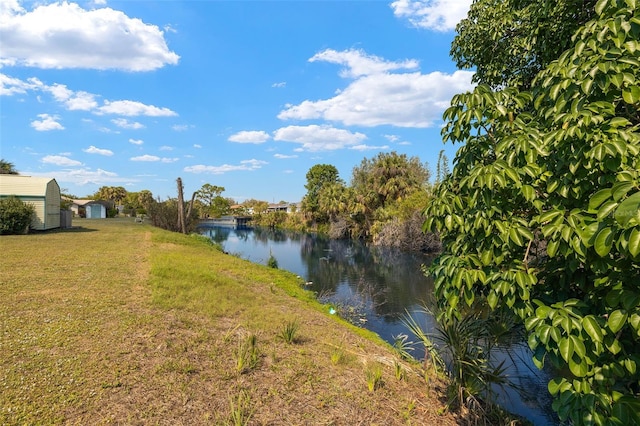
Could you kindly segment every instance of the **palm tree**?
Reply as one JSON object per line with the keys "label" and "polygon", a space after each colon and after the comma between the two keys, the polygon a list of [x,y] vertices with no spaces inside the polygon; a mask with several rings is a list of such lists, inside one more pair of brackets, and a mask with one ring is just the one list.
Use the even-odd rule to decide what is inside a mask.
{"label": "palm tree", "polygon": [[143,190],[138,193],[137,202],[146,210],[148,209],[150,204],[154,201],[152,192],[148,190]]}
{"label": "palm tree", "polygon": [[112,198],[114,202],[116,205],[120,205],[122,201],[126,198],[127,192],[125,188],[120,186],[116,187],[111,187],[112,191]]}
{"label": "palm tree", "polygon": [[10,174],[15,175],[19,174],[15,168],[14,164],[3,159],[0,159],[0,174]]}

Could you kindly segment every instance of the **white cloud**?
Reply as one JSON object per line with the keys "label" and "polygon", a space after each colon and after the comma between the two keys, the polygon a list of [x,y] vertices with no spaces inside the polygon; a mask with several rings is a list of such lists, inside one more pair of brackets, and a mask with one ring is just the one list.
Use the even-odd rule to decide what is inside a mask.
{"label": "white cloud", "polygon": [[65,156],[57,155],[50,155],[43,157],[41,161],[46,164],[51,164],[59,166],[65,166],[69,167],[82,165],[82,163],[78,161],[69,158]]}
{"label": "white cloud", "polygon": [[187,125],[173,125],[172,128],[174,131],[178,131],[178,132],[182,131],[186,131],[191,127]]}
{"label": "white cloud", "polygon": [[267,162],[260,160],[253,159],[241,161],[239,165],[234,165],[224,164],[219,166],[201,165],[197,165],[185,167],[184,171],[198,174],[202,173],[209,174],[222,174],[235,171],[252,171],[260,168],[264,165],[268,164]]}
{"label": "white cloud", "polygon": [[350,147],[350,149],[359,151],[380,150],[385,150],[389,149],[389,145],[377,146],[372,146],[364,144],[359,144],[361,145],[357,145]]}
{"label": "white cloud", "polygon": [[194,148],[198,148],[198,149],[203,147],[199,144],[194,144],[193,146]]}
{"label": "white cloud", "polygon": [[145,155],[133,157],[130,158],[131,161],[146,162],[156,162],[161,160],[161,158],[160,157],[146,154]]}
{"label": "white cloud", "polygon": [[117,183],[131,182],[132,178],[120,178],[116,173],[110,172],[100,169],[94,171],[88,168],[83,168],[79,169],[75,169],[52,171],[44,173],[33,172],[28,174],[35,176],[54,177],[58,183],[64,182],[79,185],[93,184],[94,185],[100,186]]}
{"label": "white cloud", "polygon": [[274,157],[280,159],[289,159],[298,158],[298,155],[288,155],[280,154],[276,153],[278,154],[274,154]]}
{"label": "white cloud", "polygon": [[96,109],[95,114],[112,114],[126,116],[141,116],[139,115],[148,116],[177,116],[177,113],[167,108],[163,107],[162,108],[151,105],[146,105],[138,101],[122,100],[117,101],[105,101],[103,106]]}
{"label": "white cloud", "polygon": [[322,119],[339,122],[348,125],[372,126],[389,125],[398,127],[421,128],[431,127],[441,120],[442,113],[449,105],[453,95],[471,90],[473,86],[471,80],[473,73],[469,71],[457,71],[452,74],[434,72],[427,74],[415,73],[391,74],[378,74],[361,77],[354,81],[345,89],[330,99],[315,101],[306,100],[298,105],[290,105],[278,114],[278,118],[303,120],[312,119]]}
{"label": "white cloud", "polygon": [[170,146],[168,146],[164,145],[166,146],[161,146],[159,149],[159,150],[164,151],[172,151],[174,148]]}
{"label": "white cloud", "polygon": [[286,86],[286,82],[276,82],[278,83],[273,83],[271,87],[276,88],[282,88]]}
{"label": "white cloud", "polygon": [[418,61],[414,60],[405,60],[401,62],[390,62],[374,55],[367,55],[364,51],[352,49],[339,52],[332,49],[327,49],[311,57],[308,62],[321,61],[344,65],[347,67],[340,72],[341,77],[355,78],[367,75],[379,74],[394,70],[413,70],[419,67]]}
{"label": "white cloud", "polygon": [[[164,117],[177,116],[177,113],[168,108],[149,105],[136,101],[126,100],[111,101],[105,100],[102,106],[98,106],[97,95],[84,91],[76,91],[69,89],[66,85],[55,83],[51,85],[46,85],[36,78],[30,78],[25,81],[5,75],[0,73],[0,95],[11,96],[15,94],[25,94],[29,91],[38,91],[50,93],[56,101],[62,104],[68,110],[90,111],[97,115],[112,114],[123,116],[141,116]],[[112,121],[118,126],[131,129],[144,128],[141,123],[128,123],[123,117]],[[174,130],[186,130],[187,126],[183,128],[174,125]],[[38,94],[38,101],[42,102]]]}
{"label": "white cloud", "polygon": [[249,167],[252,169],[258,169],[262,167],[264,165],[268,164],[268,162],[261,160],[253,159],[249,159],[251,160],[245,160],[241,161],[241,164]]}
{"label": "white cloud", "polygon": [[387,135],[383,135],[387,140],[391,142],[395,142],[399,140],[399,136],[395,135],[385,134]]}
{"label": "white cloud", "polygon": [[34,90],[40,87],[43,84],[36,78],[31,78],[26,81],[11,77],[4,74],[0,72],[0,96],[11,96],[15,94],[24,94],[28,91]]}
{"label": "white cloud", "polygon": [[242,143],[246,143],[259,144],[263,143],[270,139],[269,134],[263,131],[241,131],[231,136],[227,139],[232,142]]}
{"label": "white cloud", "polygon": [[171,163],[175,162],[179,160],[178,158],[172,158],[160,157],[152,155],[145,154],[145,155],[133,157],[130,158],[130,161],[141,162],[154,162]]}
{"label": "white cloud", "polygon": [[106,149],[101,149],[92,145],[88,148],[82,150],[86,153],[93,154],[97,154],[105,156],[111,156],[113,155],[113,151]]}
{"label": "white cloud", "polygon": [[85,10],[75,3],[59,2],[36,6],[31,12],[22,8],[13,0],[2,7],[1,16],[0,37],[3,41],[3,48],[0,52],[0,63],[7,65],[16,65],[43,68],[51,68],[118,69],[130,71],[147,71],[157,69],[169,64],[178,64],[179,56],[168,48],[163,32],[157,26],[145,23],[140,19],[129,17],[122,12],[107,7],[90,10]]}
{"label": "white cloud", "polygon": [[390,4],[396,17],[407,19],[414,27],[444,32],[454,30],[457,24],[467,16],[472,0],[396,0]]}
{"label": "white cloud", "polygon": [[138,140],[130,138],[129,141],[129,143],[136,145],[142,145],[144,143],[143,140]]}
{"label": "white cloud", "polygon": [[347,130],[335,128],[327,125],[310,125],[308,126],[290,126],[278,129],[274,134],[274,140],[279,141],[292,142],[302,145],[295,151],[306,151],[313,152],[335,150],[340,149],[359,144],[368,137],[360,132],[353,133]]}
{"label": "white cloud", "polygon": [[144,128],[146,127],[142,124],[138,122],[130,122],[129,120],[122,118],[118,118],[116,119],[112,119],[111,122],[117,126],[122,128],[129,129],[133,129],[135,130]]}
{"label": "white cloud", "polygon": [[59,117],[55,115],[43,114],[38,114],[38,117],[42,120],[35,120],[30,123],[31,127],[38,131],[63,130],[65,128],[56,120],[59,120]]}
{"label": "white cloud", "polygon": [[69,89],[64,85],[57,83],[51,86],[47,86],[43,84],[40,88],[51,93],[56,101],[63,103],[68,110],[78,110],[89,111],[97,107],[98,103],[95,99],[95,95],[84,91],[75,92]]}

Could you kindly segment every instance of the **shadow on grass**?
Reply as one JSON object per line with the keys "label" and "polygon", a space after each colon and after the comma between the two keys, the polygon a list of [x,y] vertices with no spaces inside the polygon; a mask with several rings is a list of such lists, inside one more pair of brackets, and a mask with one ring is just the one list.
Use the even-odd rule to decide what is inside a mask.
{"label": "shadow on grass", "polygon": [[88,228],[80,226],[73,226],[69,228],[59,228],[41,231],[42,230],[30,230],[25,236],[34,235],[52,234],[61,233],[76,233],[93,232],[97,232],[97,229]]}

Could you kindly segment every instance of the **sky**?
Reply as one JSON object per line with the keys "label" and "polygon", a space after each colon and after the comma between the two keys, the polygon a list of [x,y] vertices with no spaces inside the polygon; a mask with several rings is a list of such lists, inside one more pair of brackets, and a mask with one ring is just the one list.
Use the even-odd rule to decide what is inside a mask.
{"label": "sky", "polygon": [[348,184],[354,167],[382,153],[396,152],[428,163],[433,173],[441,150],[452,160],[458,147],[441,142],[442,114],[455,94],[473,89],[472,70],[458,70],[449,53],[457,22],[466,16],[471,0],[323,1],[239,0],[51,1],[0,0],[0,158],[12,163],[20,174],[55,178],[63,192],[82,198],[94,193],[102,186],[121,186],[131,193],[146,189],[162,200],[177,196],[176,178],[182,178],[186,198],[207,183],[225,188],[222,196],[239,202],[250,200],[299,202],[305,194],[306,174],[315,164],[332,164]]}

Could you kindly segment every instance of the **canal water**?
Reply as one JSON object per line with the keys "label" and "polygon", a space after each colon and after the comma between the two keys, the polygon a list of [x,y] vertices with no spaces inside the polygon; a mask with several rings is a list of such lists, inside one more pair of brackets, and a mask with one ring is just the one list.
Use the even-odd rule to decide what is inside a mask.
{"label": "canal water", "polygon": [[[433,329],[434,319],[429,315],[424,313],[423,306],[429,306],[433,291],[433,281],[423,273],[423,267],[428,265],[432,259],[423,255],[403,252],[396,250],[368,246],[358,241],[331,240],[318,235],[266,228],[241,228],[209,226],[200,228],[200,233],[221,244],[226,252],[259,264],[266,264],[272,255],[276,260],[279,268],[290,271],[300,276],[306,288],[317,293],[320,300],[333,306],[350,321],[376,333],[392,344],[396,336],[403,334],[408,335],[410,340],[416,340],[402,321],[408,313],[426,330]],[[523,344],[506,349],[501,355],[510,365],[507,372],[515,387],[498,390],[500,406],[527,419],[537,426],[557,425],[558,422],[551,408],[551,399],[547,391],[548,373],[539,371],[533,364],[528,348]],[[413,355],[420,360],[423,355],[420,345],[416,345]]]}

